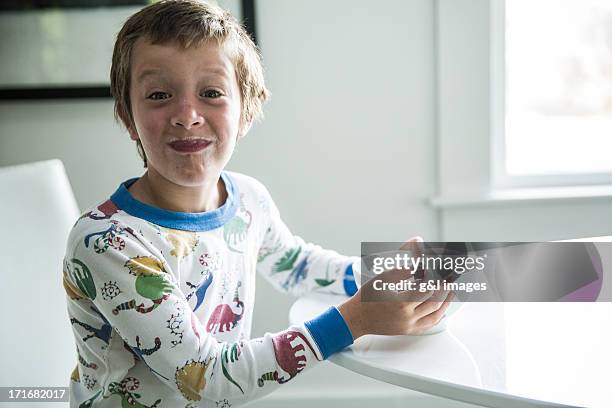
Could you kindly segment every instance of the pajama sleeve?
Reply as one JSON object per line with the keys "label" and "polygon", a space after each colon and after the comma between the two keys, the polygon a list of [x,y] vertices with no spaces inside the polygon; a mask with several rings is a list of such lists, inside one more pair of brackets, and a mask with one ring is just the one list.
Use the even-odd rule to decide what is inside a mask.
{"label": "pajama sleeve", "polygon": [[[207,332],[193,312],[163,257],[142,235],[115,221],[110,221],[116,234],[122,238],[120,245],[95,246],[86,237],[93,235],[91,229],[75,228],[72,232],[65,261],[65,284],[85,302],[92,302],[91,307],[127,344],[159,380],[192,405],[209,401],[211,405],[217,400],[226,399],[233,407],[260,397],[293,378],[300,372],[352,343],[351,333],[337,309],[331,308],[312,320],[275,334],[266,333],[263,337],[234,343],[219,342]],[[167,327],[168,319],[181,313],[186,313],[186,327],[180,344],[172,344],[173,339]],[[111,298],[105,295],[103,288],[109,281],[114,284],[117,295]],[[338,258],[337,265],[347,265],[346,260]]]}
{"label": "pajama sleeve", "polygon": [[352,296],[357,290],[354,276],[359,274],[360,266],[360,258],[344,256],[311,243],[307,243],[301,238],[292,234],[280,216],[279,211],[267,190],[263,186],[262,196],[268,210],[268,222],[263,238],[263,243],[259,251],[258,258],[257,271],[261,274],[278,289],[296,296],[312,291],[324,292]]}

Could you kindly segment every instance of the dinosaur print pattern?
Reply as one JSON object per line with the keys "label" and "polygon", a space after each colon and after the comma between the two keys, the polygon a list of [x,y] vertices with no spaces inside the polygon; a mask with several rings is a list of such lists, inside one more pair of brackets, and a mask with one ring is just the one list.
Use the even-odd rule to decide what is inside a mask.
{"label": "dinosaur print pattern", "polygon": [[110,281],[105,283],[101,290],[102,295],[105,300],[112,300],[122,292],[118,286],[116,281]]}
{"label": "dinosaur print pattern", "polygon": [[91,408],[93,404],[94,401],[101,395],[102,391],[103,390],[100,390],[89,399],[85,401],[79,405],[79,408]]}
{"label": "dinosaur print pattern", "polygon": [[64,271],[63,274],[63,286],[66,293],[69,298],[75,300],[79,300],[83,299],[88,296],[82,292],[80,288],[73,284],[68,278],[68,272]]}
{"label": "dinosaur print pattern", "polygon": [[306,367],[307,361],[305,354],[305,343],[318,361],[318,358],[314,349],[306,337],[302,333],[295,331],[288,331],[278,335],[273,338],[273,342],[276,361],[279,365],[288,375],[288,377],[281,376],[278,371],[266,372],[257,379],[257,383],[259,387],[263,387],[266,382],[275,382],[279,384],[285,383],[292,379]]}
{"label": "dinosaur print pattern", "polygon": [[188,295],[187,295],[186,299],[189,300],[195,293],[196,297],[196,304],[193,310],[196,311],[201,305],[204,300],[205,295],[213,280],[213,276],[212,272],[209,272],[199,285],[195,285],[189,282],[186,282],[187,286],[195,290]]}
{"label": "dinosaur print pattern", "polygon": [[196,247],[198,244],[198,237],[196,233],[192,231],[188,231],[178,230],[160,227],[161,231],[166,234],[165,238],[172,247],[170,255],[177,258],[180,261],[187,256],[194,252]]}
{"label": "dinosaur print pattern", "polygon": [[83,376],[83,380],[82,381],[86,388],[90,390],[92,390],[95,386],[97,383],[97,379],[92,376],[88,374],[84,374]]}
{"label": "dinosaur print pattern", "polygon": [[239,281],[236,287],[233,301],[240,310],[240,313],[235,313],[231,306],[227,304],[220,304],[215,308],[208,321],[206,328],[207,332],[211,333],[224,332],[232,330],[242,318],[244,313],[244,303],[240,300],[239,293],[239,287],[241,286],[241,282]]}
{"label": "dinosaur print pattern", "polygon": [[76,365],[72,372],[70,377],[71,381],[76,382],[80,382],[80,374],[77,366]]}
{"label": "dinosaur print pattern", "polygon": [[202,266],[201,274],[203,275],[220,270],[223,265],[223,260],[218,252],[213,253],[205,252],[199,258],[199,262]]}
{"label": "dinosaur print pattern", "polygon": [[100,254],[106,252],[111,247],[120,251],[125,248],[125,241],[122,237],[125,237],[129,235],[137,238],[135,232],[129,227],[120,227],[118,221],[110,221],[110,224],[104,230],[93,232],[85,236],[84,241],[85,246],[89,247],[91,238],[95,238],[93,247],[95,252]]}
{"label": "dinosaur print pattern", "polygon": [[276,377],[279,384],[288,382],[292,379],[306,367],[307,360],[305,353],[305,344],[309,348],[313,355],[318,359],[317,354],[307,338],[301,332],[295,331],[287,331],[273,337],[272,341],[274,348],[275,357],[278,364],[289,376]]}
{"label": "dinosaur print pattern", "polygon": [[165,300],[169,297],[169,293],[173,291],[174,285],[164,276],[167,274],[162,263],[158,259],[151,257],[135,257],[127,261],[125,265],[132,275],[136,275],[135,287],[138,294],[143,297],[152,301],[154,303],[146,308],[144,303],[137,304],[137,300],[133,299],[120,304],[113,309],[112,313],[116,315],[121,311],[129,310],[133,309],[142,314],[148,313],[155,309]]}
{"label": "dinosaur print pattern", "polygon": [[110,199],[99,205],[96,209],[88,212],[82,215],[79,219],[80,220],[84,218],[89,218],[93,220],[100,220],[109,219],[120,210]]}
{"label": "dinosaur print pattern", "polygon": [[98,368],[97,364],[93,363],[88,363],[82,356],[77,346],[77,350],[78,360],[81,365],[81,366],[95,370]]}
{"label": "dinosaur print pattern", "polygon": [[175,379],[178,388],[185,398],[190,401],[201,401],[201,396],[200,394],[206,385],[206,380],[205,376],[209,363],[206,363],[198,361],[191,361],[176,370]]}
{"label": "dinosaur print pattern", "polygon": [[108,321],[92,306],[91,310],[99,316],[103,320],[103,324],[100,328],[96,328],[87,323],[79,321],[75,318],[70,319],[71,324],[79,326],[85,329],[89,334],[82,338],[83,342],[93,338],[97,338],[103,342],[108,345],[112,334],[112,328]]}
{"label": "dinosaur print pattern", "polygon": [[216,408],[231,408],[232,406],[230,402],[226,399],[224,399],[222,400],[216,401]]}
{"label": "dinosaur print pattern", "polygon": [[135,392],[140,387],[140,381],[137,379],[132,377],[128,377],[119,382],[110,383],[108,388],[110,393],[121,397],[121,408],[157,408],[162,401],[161,399],[156,400],[152,405],[148,406],[141,403],[137,400],[142,397],[140,394]]}
{"label": "dinosaur print pattern", "polygon": [[231,346],[225,343],[221,352],[221,357],[222,371],[225,377],[233,384],[244,394],[244,390],[236,381],[231,375],[228,367],[229,363],[233,363],[237,361],[240,354],[240,347],[238,343],[231,344]]}
{"label": "dinosaur print pattern", "polygon": [[[330,263],[332,263],[328,261],[326,268],[325,277],[323,278],[317,278],[313,280],[319,285],[319,286],[324,287],[328,286],[332,284],[337,280],[335,279],[330,279],[330,273],[329,275],[330,269]],[[340,271],[336,270],[336,275],[338,275]]]}
{"label": "dinosaur print pattern", "polygon": [[257,257],[258,262],[261,262],[267,258],[267,257],[276,253],[282,248],[282,242],[279,240],[270,239],[273,232],[272,227],[267,228],[265,238],[269,238],[265,240],[266,244],[261,247],[258,253],[258,259]]}
{"label": "dinosaur print pattern", "polygon": [[[184,224],[179,212],[166,219],[158,212],[155,217],[130,214],[120,195],[128,192],[126,185],[109,200],[82,215],[71,232],[60,272],[76,347],[76,368],[69,373],[72,405],[94,408],[121,407],[237,407],[274,390],[314,365],[330,352],[316,343],[305,324],[296,324],[281,332],[251,339],[256,273],[261,274],[280,291],[295,295],[310,290],[344,293],[342,272],[355,260],[307,243],[291,234],[266,190],[252,179],[237,174],[235,184],[225,179],[230,188],[223,208],[208,213],[189,214]],[[198,221],[201,214],[206,222]]]}
{"label": "dinosaur print pattern", "polygon": [[273,271],[276,273],[285,271],[292,270],[296,261],[298,258],[301,251],[300,247],[292,248],[286,251],[282,258],[281,258],[274,264]]}
{"label": "dinosaur print pattern", "polygon": [[[95,284],[90,271],[88,267],[84,263],[77,259],[73,259],[71,260],[73,267],[69,272],[71,275],[73,282],[76,282],[76,286],[78,289],[77,296],[86,297],[91,300],[95,300],[97,294]],[[74,285],[68,285],[73,288],[74,288]]]}
{"label": "dinosaur print pattern", "polygon": [[223,230],[224,237],[229,250],[239,253],[243,253],[242,244],[246,239],[248,230],[252,223],[253,219],[252,213],[246,209],[242,200],[241,199],[241,204],[239,209],[235,216],[226,223]]}
{"label": "dinosaur print pattern", "polygon": [[308,261],[305,256],[298,264],[298,265],[293,268],[287,276],[286,280],[282,283],[282,287],[287,290],[291,287],[298,285],[302,281],[306,279],[308,271],[307,266],[308,268]]}
{"label": "dinosaur print pattern", "polygon": [[183,336],[184,330],[181,326],[182,326],[184,319],[184,310],[180,302],[175,302],[175,311],[171,314],[170,318],[166,321],[167,325],[166,327],[169,329],[174,338],[170,340],[172,347],[175,347],[182,343]]}
{"label": "dinosaur print pattern", "polygon": [[136,346],[134,349],[141,359],[144,359],[144,355],[149,356],[161,348],[161,341],[159,337],[155,337],[154,342],[154,346],[150,348],[146,349],[142,348],[142,345],[141,345],[139,336],[136,336]]}
{"label": "dinosaur print pattern", "polygon": [[265,385],[265,381],[279,382],[278,371],[272,371],[274,372],[270,372],[264,373],[259,379],[258,377],[257,383],[259,387],[263,387]]}

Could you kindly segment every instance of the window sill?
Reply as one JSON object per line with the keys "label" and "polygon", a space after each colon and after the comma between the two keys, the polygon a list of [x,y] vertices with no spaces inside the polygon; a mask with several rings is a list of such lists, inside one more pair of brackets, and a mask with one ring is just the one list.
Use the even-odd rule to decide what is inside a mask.
{"label": "window sill", "polygon": [[444,195],[433,197],[429,200],[430,205],[435,208],[451,208],[511,204],[541,202],[565,200],[612,199],[612,185],[594,185],[592,186],[543,187],[535,188],[522,188],[493,190],[488,192],[475,193],[463,195]]}

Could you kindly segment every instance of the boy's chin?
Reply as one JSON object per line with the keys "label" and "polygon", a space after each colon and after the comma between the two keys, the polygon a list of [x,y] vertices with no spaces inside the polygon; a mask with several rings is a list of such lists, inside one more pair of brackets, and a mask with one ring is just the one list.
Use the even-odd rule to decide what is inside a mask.
{"label": "boy's chin", "polygon": [[202,173],[196,175],[192,174],[184,175],[179,175],[172,180],[174,184],[184,187],[189,188],[201,187],[206,185],[213,181],[217,181],[219,177],[219,173],[210,171],[212,172],[208,172]]}
{"label": "boy's chin", "polygon": [[218,180],[221,170],[213,169],[198,169],[197,171],[186,169],[178,169],[164,174],[154,171],[152,175],[160,177],[165,179],[173,184],[183,187],[188,188],[200,187],[214,181]]}

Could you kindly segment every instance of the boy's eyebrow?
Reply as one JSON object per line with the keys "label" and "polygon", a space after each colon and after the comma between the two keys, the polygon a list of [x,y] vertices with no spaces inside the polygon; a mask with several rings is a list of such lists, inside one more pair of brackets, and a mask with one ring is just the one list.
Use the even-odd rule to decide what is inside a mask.
{"label": "boy's eyebrow", "polygon": [[143,71],[142,71],[138,77],[137,78],[136,82],[142,82],[146,77],[151,76],[155,76],[160,74],[160,70],[158,69],[147,69]]}
{"label": "boy's eyebrow", "polygon": [[[152,76],[162,76],[162,70],[155,68],[150,69],[146,69],[141,72],[137,77],[136,82],[139,83],[143,82],[147,77]],[[211,73],[218,76],[224,77],[229,74],[225,68],[221,67],[213,67],[213,68],[202,70],[202,72]]]}

